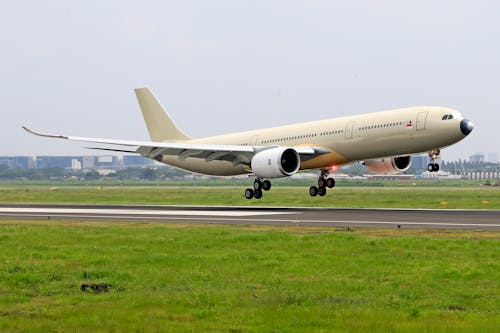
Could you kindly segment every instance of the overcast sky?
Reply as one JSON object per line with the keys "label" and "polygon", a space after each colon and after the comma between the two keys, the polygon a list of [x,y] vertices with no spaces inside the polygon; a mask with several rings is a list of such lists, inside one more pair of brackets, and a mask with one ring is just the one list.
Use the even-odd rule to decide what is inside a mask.
{"label": "overcast sky", "polygon": [[499,152],[500,92],[500,1],[242,1],[50,1],[3,0],[0,15],[0,90],[1,126],[0,155],[66,155],[96,154],[83,148],[85,144],[31,137],[20,128],[24,124],[40,130],[71,135],[150,140],[133,92],[134,87],[147,85],[152,89],[180,127],[191,136],[200,137],[224,133],[417,105],[440,105],[458,109],[476,124],[470,137],[443,152],[443,159],[450,160],[477,152]]}

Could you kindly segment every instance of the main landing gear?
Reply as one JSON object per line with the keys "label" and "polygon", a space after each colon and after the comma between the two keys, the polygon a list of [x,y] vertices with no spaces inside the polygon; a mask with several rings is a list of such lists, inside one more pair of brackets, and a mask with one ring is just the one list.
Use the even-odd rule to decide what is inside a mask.
{"label": "main landing gear", "polygon": [[[309,194],[312,196],[326,196],[327,188],[331,188],[335,187],[335,180],[328,177],[329,173],[329,169],[322,169],[320,175],[318,179],[318,186],[311,186],[309,189]],[[263,195],[263,191],[269,191],[271,188],[271,183],[269,180],[265,180],[261,178],[256,178],[253,184],[253,188],[247,188],[244,194],[246,199],[261,199]]]}
{"label": "main landing gear", "polygon": [[440,149],[436,148],[436,149],[431,150],[428,154],[431,160],[431,163],[428,164],[427,169],[430,172],[435,172],[439,171],[440,167],[438,163],[435,162],[435,160],[439,157],[440,153]]}
{"label": "main landing gear", "polygon": [[320,175],[318,179],[318,186],[311,186],[309,189],[309,194],[312,196],[323,196],[326,194],[327,188],[331,188],[335,187],[335,180],[332,178],[328,178],[329,173],[329,169],[322,169]]}
{"label": "main landing gear", "polygon": [[248,187],[245,191],[245,197],[246,199],[250,199],[254,198],[257,199],[261,199],[262,197],[263,191],[269,191],[271,188],[271,182],[268,180],[264,180],[260,178],[258,178],[254,181],[253,185],[253,189]]}

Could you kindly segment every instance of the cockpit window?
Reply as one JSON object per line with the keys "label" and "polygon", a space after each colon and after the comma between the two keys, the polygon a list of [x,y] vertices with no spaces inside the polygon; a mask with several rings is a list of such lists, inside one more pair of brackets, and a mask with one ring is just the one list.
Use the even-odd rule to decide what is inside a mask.
{"label": "cockpit window", "polygon": [[447,120],[448,119],[448,115],[444,115],[442,118],[442,120]]}
{"label": "cockpit window", "polygon": [[453,119],[453,115],[449,114],[451,115],[448,115],[448,120]]}

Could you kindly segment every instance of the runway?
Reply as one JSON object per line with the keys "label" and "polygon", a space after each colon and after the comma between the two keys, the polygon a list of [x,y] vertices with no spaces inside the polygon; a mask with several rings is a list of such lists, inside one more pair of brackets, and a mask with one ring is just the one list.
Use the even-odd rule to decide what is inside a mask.
{"label": "runway", "polygon": [[193,206],[141,206],[119,205],[56,205],[34,204],[0,204],[0,219],[73,220],[98,221],[135,221],[139,222],[231,224],[238,225],[285,225],[306,226],[394,228],[434,229],[500,230],[500,210],[424,210],[402,209],[354,209],[332,208],[293,208],[271,207],[233,207],[221,206],[217,207]]}

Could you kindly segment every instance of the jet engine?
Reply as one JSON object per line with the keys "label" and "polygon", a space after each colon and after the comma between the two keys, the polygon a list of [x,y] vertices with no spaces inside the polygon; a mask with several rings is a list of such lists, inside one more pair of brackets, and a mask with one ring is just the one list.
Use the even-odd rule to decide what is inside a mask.
{"label": "jet engine", "polygon": [[276,147],[259,152],[252,157],[251,164],[251,168],[257,177],[268,178],[277,178],[290,176],[296,173],[300,166],[300,157],[297,151],[293,148],[281,147]]}
{"label": "jet engine", "polygon": [[366,160],[364,164],[370,173],[379,174],[394,174],[401,173],[409,169],[411,164],[411,156],[402,156],[398,157],[391,157],[378,159]]}

